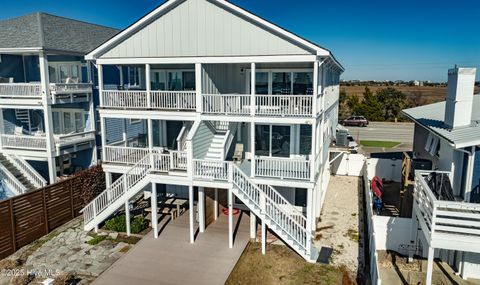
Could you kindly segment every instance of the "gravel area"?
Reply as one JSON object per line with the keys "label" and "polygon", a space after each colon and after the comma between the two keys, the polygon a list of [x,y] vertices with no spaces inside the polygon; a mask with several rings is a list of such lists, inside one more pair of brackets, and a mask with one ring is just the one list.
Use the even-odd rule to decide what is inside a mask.
{"label": "gravel area", "polygon": [[[98,276],[133,246],[123,241],[122,237],[117,233],[100,233],[97,235],[83,231],[83,224],[82,220],[77,218],[38,240],[24,247],[9,257],[0,262],[0,285],[7,284],[38,284],[47,278],[58,279],[70,279],[74,278],[80,284],[88,284]],[[88,242],[95,238],[98,242]]]}
{"label": "gravel area", "polygon": [[320,221],[317,225],[317,230],[315,244],[319,247],[325,247],[334,249],[330,259],[332,265],[339,266],[343,265],[349,269],[354,277],[362,273],[357,270],[362,267],[360,263],[363,258],[362,232],[363,216],[361,206],[363,202],[360,189],[360,180],[358,177],[336,176],[331,176],[322,211]]}

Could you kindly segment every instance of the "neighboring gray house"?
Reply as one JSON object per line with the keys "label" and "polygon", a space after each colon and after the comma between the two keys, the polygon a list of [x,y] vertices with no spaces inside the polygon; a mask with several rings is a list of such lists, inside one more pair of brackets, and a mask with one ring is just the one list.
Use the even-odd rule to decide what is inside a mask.
{"label": "neighboring gray house", "polygon": [[[455,68],[448,71],[448,92],[446,101],[404,110],[404,114],[415,122],[413,153],[414,158],[421,158],[431,160],[433,165],[433,170],[416,171],[413,198],[412,227],[410,246],[415,253],[428,257],[426,285],[432,284],[434,258],[438,258],[447,263],[464,278],[471,278],[480,279],[480,124],[480,95],[474,95],[476,68]],[[441,176],[448,176],[451,182],[453,196],[442,190],[446,182],[432,183],[430,179],[432,175]]]}
{"label": "neighboring gray house", "polygon": [[96,156],[94,106],[92,82],[95,69],[84,60],[84,55],[105,41],[117,34],[119,30],[43,13],[35,13],[15,18],[0,21],[0,148],[1,152],[0,175],[13,194],[18,194],[56,181],[57,177],[70,174],[80,169],[88,167],[97,161]]}
{"label": "neighboring gray house", "polygon": [[[198,201],[198,224],[200,233],[205,230],[207,222],[217,218],[219,204],[229,209],[229,247],[233,246],[232,207],[251,212],[251,229],[254,236],[257,218],[262,225],[265,246],[265,230],[267,226],[303,257],[314,262],[319,251],[311,244],[329,180],[329,146],[337,124],[339,89],[339,78],[344,69],[330,51],[279,27],[227,1],[219,0],[172,0],[166,2],[88,54],[86,59],[95,63],[99,71],[99,111],[102,134],[102,161],[108,188],[83,210],[86,230],[92,230],[122,207],[129,213],[129,203],[145,189],[152,193],[152,204],[155,208],[157,197],[173,195],[180,199],[188,199],[190,207],[190,241],[194,241],[195,213],[194,200]],[[105,69],[113,67],[121,71],[115,84],[113,78],[106,78]],[[152,218],[155,236],[158,232],[156,210],[152,209]]]}

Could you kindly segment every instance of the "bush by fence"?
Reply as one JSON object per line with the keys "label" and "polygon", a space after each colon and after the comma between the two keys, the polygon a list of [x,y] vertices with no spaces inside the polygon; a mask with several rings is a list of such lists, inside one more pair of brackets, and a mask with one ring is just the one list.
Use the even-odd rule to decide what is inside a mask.
{"label": "bush by fence", "polygon": [[96,166],[80,172],[76,175],[56,183],[0,202],[0,258],[3,258],[13,253],[21,247],[49,233],[56,228],[61,225],[80,215],[79,211],[101,191],[105,188],[104,174],[101,166]]}

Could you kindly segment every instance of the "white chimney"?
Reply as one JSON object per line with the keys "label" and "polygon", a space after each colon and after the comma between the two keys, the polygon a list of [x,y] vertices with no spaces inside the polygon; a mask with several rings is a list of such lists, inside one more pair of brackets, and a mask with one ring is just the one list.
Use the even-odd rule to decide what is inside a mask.
{"label": "white chimney", "polygon": [[445,110],[445,124],[452,129],[458,127],[467,126],[471,124],[472,111],[473,105],[473,97],[476,72],[476,68],[458,68],[456,67],[448,71],[448,86]]}

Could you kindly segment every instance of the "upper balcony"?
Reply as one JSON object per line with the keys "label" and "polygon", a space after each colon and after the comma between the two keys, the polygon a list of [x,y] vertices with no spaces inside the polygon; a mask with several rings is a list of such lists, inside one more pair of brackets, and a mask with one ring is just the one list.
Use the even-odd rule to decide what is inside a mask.
{"label": "upper balcony", "polygon": [[[0,83],[0,104],[10,105],[11,104],[33,104],[38,105],[42,104],[42,89],[40,83]],[[53,104],[65,103],[88,102],[92,93],[92,84],[86,83],[50,83],[49,87],[50,89],[51,99]]]}
{"label": "upper balcony", "polygon": [[449,172],[439,172],[418,172],[415,174],[414,197],[414,211],[419,221],[420,226],[424,235],[431,247],[438,248],[471,252],[480,252],[480,247],[476,247],[471,245],[480,244],[480,204],[461,202],[462,198],[449,195],[449,190],[445,190],[449,186],[443,178],[449,176]]}
{"label": "upper balcony", "polygon": [[106,109],[139,110],[190,111],[210,115],[278,117],[309,118],[315,117],[332,105],[338,100],[338,88],[325,89],[325,93],[329,93],[331,97],[328,102],[323,100],[322,94],[315,89],[314,70],[310,63],[283,64],[279,63],[274,65],[258,64],[254,73],[250,64],[202,64],[200,70],[193,65],[164,66],[160,65],[132,66],[118,66],[119,80],[113,82],[110,75],[108,82],[101,82],[101,88],[100,107]]}

